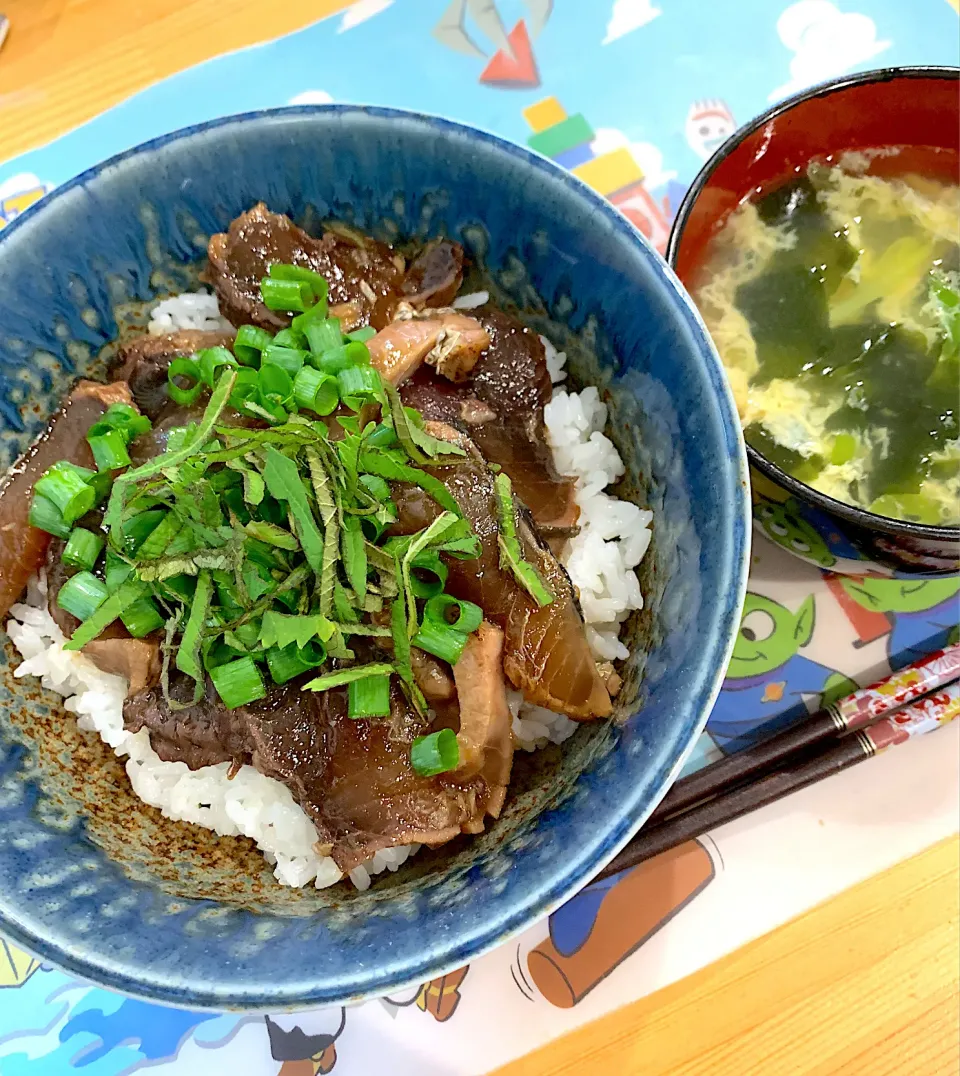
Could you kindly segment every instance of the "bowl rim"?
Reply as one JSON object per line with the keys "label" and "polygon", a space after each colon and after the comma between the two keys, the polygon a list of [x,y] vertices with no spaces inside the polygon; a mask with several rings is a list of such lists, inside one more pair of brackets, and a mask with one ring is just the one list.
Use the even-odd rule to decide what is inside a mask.
{"label": "bowl rim", "polygon": [[[749,137],[768,123],[809,100],[834,94],[864,84],[889,82],[898,79],[938,78],[954,81],[960,80],[960,68],[946,65],[909,65],[879,68],[838,77],[805,89],[782,100],[740,127],[715,151],[702,167],[682,199],[672,226],[664,257],[674,271],[682,236],[693,209],[718,166]],[[817,490],[782,470],[747,442],[746,451],[749,464],[792,495],[812,503],[822,511],[836,516],[860,528],[914,538],[929,542],[960,542],[960,525],[934,525],[894,519],[839,500]]]}
{"label": "bowl rim", "polygon": [[712,672],[704,672],[700,684],[699,717],[672,763],[660,767],[661,776],[646,806],[628,797],[596,846],[571,857],[528,897],[494,909],[484,929],[466,930],[467,940],[450,943],[441,951],[406,959],[399,978],[382,969],[365,976],[355,991],[335,997],[317,990],[293,992],[293,986],[264,989],[261,983],[243,991],[214,983],[172,985],[170,979],[149,968],[146,974],[127,963],[119,967],[93,957],[91,950],[70,951],[61,938],[48,938],[0,913],[0,923],[6,936],[71,973],[126,994],[169,1005],[206,1009],[272,1012],[308,1006],[360,1001],[443,974],[463,965],[465,944],[471,961],[504,944],[556,910],[591,881],[640,828],[677,777],[703,731],[721,687],[736,638],[749,575],[751,518],[747,456],[736,407],[719,355],[692,300],[670,266],[627,219],[582,180],[543,155],[483,129],[424,112],[371,105],[336,103],[260,109],[218,117],[172,131],[131,147],[96,164],[51,191],[0,232],[0,259],[6,241],[57,199],[128,160],[229,125],[241,126],[299,116],[354,114],[373,120],[416,123],[438,132],[484,142],[502,154],[517,158],[552,182],[560,183],[607,221],[620,240],[636,246],[675,304],[678,319],[689,329],[691,348],[705,365],[705,376],[713,389],[722,438],[726,437],[734,498],[731,507],[731,531],[722,570],[730,573],[725,592],[717,596],[716,630],[710,644],[716,658]]}

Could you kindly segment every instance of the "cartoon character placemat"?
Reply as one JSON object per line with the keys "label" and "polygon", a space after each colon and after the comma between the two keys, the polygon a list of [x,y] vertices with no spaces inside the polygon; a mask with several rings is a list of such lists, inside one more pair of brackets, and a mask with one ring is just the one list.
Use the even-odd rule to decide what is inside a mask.
{"label": "cartoon character placemat", "polygon": [[[186,1012],[124,998],[77,981],[0,939],[0,1072],[5,1076],[117,1076],[149,1069],[156,1076],[260,1076],[477,1075],[690,973],[850,886],[956,831],[960,802],[956,760],[960,730],[952,726],[586,889],[513,944],[417,989],[346,1010],[340,1007],[270,1017]],[[439,112],[529,145],[569,168],[613,202],[662,250],[678,203],[703,161],[742,122],[788,94],[827,77],[883,64],[958,63],[956,0],[742,0],[736,5],[687,0],[361,0],[336,16],[270,44],[217,58],[154,86],[53,143],[0,165],[0,228],[54,186],[108,155],[167,130],[223,114],[293,102],[362,101]],[[957,637],[959,578],[917,580],[832,574],[848,556],[827,529],[811,526],[792,503],[768,503],[755,544],[749,591],[734,655],[713,714],[687,768],[700,766]],[[801,547],[815,565],[788,554]]]}

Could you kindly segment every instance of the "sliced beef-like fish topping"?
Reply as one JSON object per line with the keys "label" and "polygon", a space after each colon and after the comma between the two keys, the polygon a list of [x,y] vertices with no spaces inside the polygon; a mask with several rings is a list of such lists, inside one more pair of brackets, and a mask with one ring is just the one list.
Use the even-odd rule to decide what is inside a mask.
{"label": "sliced beef-like fish topping", "polygon": [[407,301],[416,308],[449,306],[459,291],[463,276],[464,254],[461,246],[447,239],[438,239],[428,244],[411,263],[400,290]]}
{"label": "sliced beef-like fish topping", "polygon": [[492,798],[481,775],[462,778],[455,772],[427,778],[417,775],[410,766],[410,746],[417,730],[402,696],[396,691],[391,702],[396,712],[390,721],[352,720],[346,716],[346,699],[343,691],[330,691],[321,696],[330,747],[330,761],[324,776],[323,801],[308,810],[322,832],[330,833],[334,841],[331,854],[344,872],[368,860],[379,849],[414,843],[437,846],[464,832],[482,832],[485,809]]}
{"label": "sliced beef-like fish topping", "polygon": [[552,387],[542,343],[536,334],[499,310],[486,310],[473,315],[489,337],[489,344],[466,379],[455,385],[422,366],[403,385],[401,394],[406,405],[419,410],[425,418],[443,422],[466,431],[487,460],[502,467],[511,480],[517,495],[531,511],[539,528],[548,536],[551,528],[569,528],[575,525],[579,514],[573,481],[557,475],[543,422],[543,407],[552,397]]}
{"label": "sliced beef-like fish topping", "polygon": [[216,288],[222,314],[237,326],[252,323],[274,332],[290,323],[289,315],[268,309],[261,300],[260,282],[274,263],[292,264],[314,270],[328,279],[330,304],[349,304],[361,313],[362,323],[380,328],[388,322],[404,277],[404,259],[384,244],[342,228],[325,232],[319,240],[309,235],[284,215],[270,212],[261,202],[232,222],[228,231],[211,236],[208,248],[209,263],[203,277]]}
{"label": "sliced beef-like fish topping", "polygon": [[82,648],[82,652],[103,672],[119,676],[128,681],[127,696],[138,694],[159,682],[161,673],[160,645],[156,639],[130,637],[126,632],[113,638],[105,631],[99,638],[88,643]]}
{"label": "sliced beef-like fish topping", "polygon": [[476,633],[470,636],[459,660],[453,669],[459,707],[459,715],[457,739],[460,750],[460,764],[454,774],[461,778],[481,775],[485,786],[483,803],[484,811],[494,817],[498,817],[505,799],[513,758],[512,716],[508,705],[503,670],[504,633],[497,627],[485,620]]}
{"label": "sliced beef-like fish topping", "polygon": [[[152,746],[162,760],[185,762],[191,770],[228,761],[235,768],[249,761],[262,773],[285,783],[317,828],[319,850],[332,856],[344,872],[370,859],[380,849],[413,843],[439,845],[464,832],[481,832],[485,810],[495,815],[503,801],[499,787],[488,787],[482,774],[468,777],[454,773],[433,777],[418,777],[410,765],[410,746],[414,735],[422,729],[397,691],[392,704],[399,711],[392,720],[355,720],[347,717],[345,691],[302,692],[300,681],[293,681],[255,703],[228,711],[211,688],[198,704],[178,710],[170,709],[157,687],[125,701],[124,724],[131,731],[148,728]],[[171,696],[182,702],[190,702],[194,682],[176,674],[171,677]]]}
{"label": "sliced beef-like fish topping", "polygon": [[48,468],[61,459],[66,459],[83,466],[94,468],[95,464],[86,439],[86,431],[115,403],[131,403],[130,390],[124,381],[107,385],[85,380],[77,384],[42,434],[0,482],[0,617],[4,616],[23,591],[28,581],[42,567],[51,535],[30,526],[28,521],[33,485]]}
{"label": "sliced beef-like fish topping", "polygon": [[156,335],[144,333],[133,336],[122,342],[118,349],[114,369],[115,377],[128,383],[135,403],[142,412],[154,420],[171,404],[167,390],[169,365],[174,358],[190,356],[202,349],[220,346],[232,348],[235,334],[200,330],[181,330],[170,334]]}
{"label": "sliced beef-like fish topping", "polygon": [[[550,549],[540,543],[534,530],[521,516],[518,529],[525,558],[532,563],[554,595],[554,601],[541,608],[500,564],[498,511],[493,476],[486,462],[466,437],[439,423],[427,422],[426,428],[433,436],[454,441],[466,450],[466,456],[433,471],[455,499],[482,543],[479,559],[450,560],[446,590],[456,597],[476,603],[505,632],[504,671],[528,701],[581,721],[610,714],[611,702],[586,639],[584,627],[568,576]],[[397,534],[414,533],[434,520],[441,509],[418,487],[405,486],[396,498],[399,516],[395,529]]]}
{"label": "sliced beef-like fish topping", "polygon": [[245,713],[242,709],[227,710],[208,681],[205,698],[190,706],[196,682],[173,669],[170,675],[170,698],[185,708],[177,709],[168,706],[159,685],[126,698],[123,709],[124,727],[134,733],[146,728],[150,735],[151,745],[162,761],[183,761],[191,770],[226,762],[238,766],[249,759],[252,749]]}
{"label": "sliced beef-like fish topping", "polygon": [[[95,639],[85,645],[81,650],[101,671],[124,677],[129,681],[128,695],[137,694],[159,682],[161,668],[159,639],[155,637],[132,638],[119,620],[111,624]],[[62,539],[52,538],[48,547],[46,559],[47,599],[49,612],[65,636],[69,639],[81,622],[58,605],[57,597],[61,588],[73,572],[63,563],[61,558],[65,543]],[[85,519],[83,523],[95,526]]]}
{"label": "sliced beef-like fish topping", "polygon": [[385,379],[396,385],[402,384],[425,362],[432,364],[439,375],[450,381],[462,381],[467,378],[490,341],[488,334],[476,319],[453,312],[438,312],[435,316],[422,318],[405,316],[394,321],[367,342],[372,364]]}

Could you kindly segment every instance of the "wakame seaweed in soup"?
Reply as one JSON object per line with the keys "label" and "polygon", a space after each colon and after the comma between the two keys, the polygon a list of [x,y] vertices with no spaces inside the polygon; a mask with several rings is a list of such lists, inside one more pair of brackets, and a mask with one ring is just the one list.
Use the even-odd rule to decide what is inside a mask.
{"label": "wakame seaweed in soup", "polygon": [[937,525],[960,523],[960,447],[957,412],[960,377],[960,188],[912,175],[891,179],[813,163],[793,181],[734,211],[713,241],[694,294],[730,376],[748,442],[785,472],[834,498],[890,517]]}

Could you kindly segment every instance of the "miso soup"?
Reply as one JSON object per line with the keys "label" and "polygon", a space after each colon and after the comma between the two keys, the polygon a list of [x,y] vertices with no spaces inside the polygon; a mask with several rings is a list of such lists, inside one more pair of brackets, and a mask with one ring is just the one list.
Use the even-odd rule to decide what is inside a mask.
{"label": "miso soup", "polygon": [[960,523],[960,442],[958,438],[958,394],[960,390],[960,187],[910,175],[892,179],[863,174],[863,158],[828,165],[813,163],[792,181],[752,203],[741,204],[712,239],[693,294],[727,368],[748,442],[784,471],[833,498],[889,517],[936,525]]}

